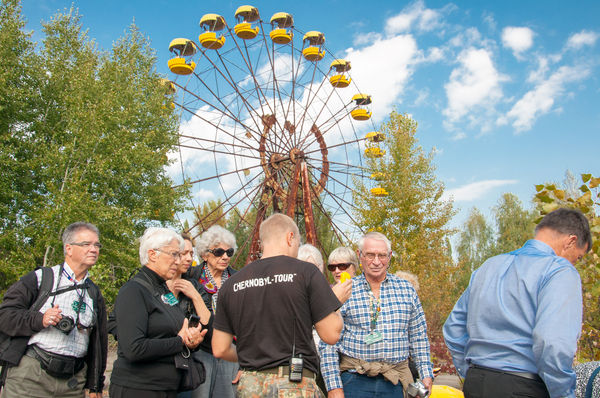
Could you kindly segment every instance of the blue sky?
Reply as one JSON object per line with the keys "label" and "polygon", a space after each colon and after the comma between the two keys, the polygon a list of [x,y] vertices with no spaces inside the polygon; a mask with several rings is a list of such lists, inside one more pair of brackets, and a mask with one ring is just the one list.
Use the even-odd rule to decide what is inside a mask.
{"label": "blue sky", "polygon": [[[600,85],[598,79],[600,56],[600,1],[565,1],[464,1],[455,3],[438,1],[399,2],[395,1],[310,1],[283,3],[272,1],[255,1],[264,21],[268,21],[274,12],[285,11],[293,14],[296,27],[302,31],[319,30],[325,34],[327,48],[332,56],[351,59],[353,63],[352,77],[362,90],[373,96],[373,125],[378,126],[393,108],[410,114],[419,124],[418,139],[426,151],[434,150],[437,175],[460,211],[452,223],[457,226],[463,223],[471,207],[476,206],[486,214],[504,192],[514,192],[528,206],[536,184],[550,181],[561,182],[567,169],[577,176],[585,171],[600,175],[596,154],[600,145]],[[82,16],[83,25],[102,48],[108,49],[132,21],[150,38],[159,58],[158,70],[171,78],[167,66],[169,41],[177,36],[197,40],[199,18],[206,13],[219,13],[234,25],[233,13],[241,3],[226,1],[173,2],[169,1],[88,1],[73,2]],[[33,38],[39,38],[40,20],[47,19],[55,12],[71,5],[69,0],[23,0],[23,9],[29,28],[37,31]]]}

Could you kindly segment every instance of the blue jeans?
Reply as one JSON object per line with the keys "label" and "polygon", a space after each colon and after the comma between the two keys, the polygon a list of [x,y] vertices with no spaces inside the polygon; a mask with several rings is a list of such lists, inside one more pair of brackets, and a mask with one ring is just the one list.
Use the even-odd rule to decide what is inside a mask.
{"label": "blue jeans", "polygon": [[343,384],[344,396],[348,398],[380,397],[384,398],[388,397],[393,398],[403,398],[403,388],[401,383],[395,385],[380,375],[375,377],[371,377],[357,373],[354,373],[345,371],[341,373],[341,379]]}

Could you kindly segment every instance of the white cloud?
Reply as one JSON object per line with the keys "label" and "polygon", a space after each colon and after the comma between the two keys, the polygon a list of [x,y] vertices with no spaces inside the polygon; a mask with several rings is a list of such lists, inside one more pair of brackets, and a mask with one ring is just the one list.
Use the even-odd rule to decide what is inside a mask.
{"label": "white cloud", "polygon": [[[468,114],[478,110],[491,110],[503,95],[499,83],[507,79],[495,69],[490,51],[483,49],[470,48],[461,52],[458,57],[459,66],[451,72],[449,82],[444,85],[448,101],[448,106],[443,112],[451,125],[459,121]],[[473,123],[478,124],[477,120],[471,119]]]}
{"label": "white cloud", "polygon": [[530,72],[527,79],[528,82],[535,83],[544,80],[549,70],[549,66],[550,60],[547,56],[538,56],[537,58],[538,68]]}
{"label": "white cloud", "polygon": [[357,46],[361,46],[369,44],[382,39],[382,35],[380,33],[374,32],[371,32],[367,33],[361,33],[357,34],[354,36],[353,45]]}
{"label": "white cloud", "polygon": [[524,27],[505,27],[502,32],[502,42],[504,47],[508,47],[512,50],[515,57],[519,58],[522,53],[532,47],[533,43],[533,39],[534,33],[530,28]]}
{"label": "white cloud", "polygon": [[358,84],[361,91],[372,96],[373,101],[372,108],[375,120],[381,120],[387,116],[403,91],[413,71],[413,67],[418,54],[416,40],[410,35],[401,35],[376,41],[371,46],[358,49],[351,48],[347,50],[346,59],[350,60],[352,66],[351,75],[353,80]]}
{"label": "white cloud", "polygon": [[516,184],[518,180],[483,180],[461,186],[457,188],[449,189],[445,190],[442,200],[453,199],[454,202],[469,202],[477,200],[483,197],[495,188],[507,185]]}
{"label": "white cloud", "polygon": [[566,84],[584,79],[590,74],[589,68],[582,66],[562,66],[547,79],[541,82],[532,90],[526,93],[521,99],[517,101],[506,115],[498,119],[498,124],[503,125],[512,121],[513,128],[518,132],[529,130],[537,118],[550,111],[556,99],[564,94]]}
{"label": "white cloud", "polygon": [[569,49],[579,49],[585,46],[593,46],[600,36],[597,32],[582,30],[581,32],[571,35],[568,40],[566,47]]}
{"label": "white cloud", "polygon": [[387,35],[391,35],[409,32],[413,27],[420,31],[431,31],[440,27],[442,15],[440,11],[425,8],[425,4],[423,0],[418,0],[404,9],[401,13],[388,19],[385,26],[385,32]]}

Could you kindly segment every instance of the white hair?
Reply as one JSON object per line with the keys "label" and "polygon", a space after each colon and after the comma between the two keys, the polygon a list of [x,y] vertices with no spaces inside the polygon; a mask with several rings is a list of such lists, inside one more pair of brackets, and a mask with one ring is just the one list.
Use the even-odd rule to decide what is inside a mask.
{"label": "white hair", "polygon": [[178,232],[168,228],[151,227],[146,229],[142,237],[139,239],[140,243],[139,256],[140,254],[140,263],[145,266],[148,262],[148,250],[157,249],[170,244],[175,239],[178,243],[181,251],[184,249],[184,240]]}
{"label": "white hair", "polygon": [[324,263],[323,258],[320,252],[316,247],[312,245],[307,243],[300,246],[298,250],[297,258],[300,260],[309,262],[315,264],[323,273],[323,267]]}
{"label": "white hair", "polygon": [[414,289],[418,292],[420,288],[420,286],[417,275],[414,274],[406,271],[398,271],[394,274],[402,279],[407,280],[412,285]]}
{"label": "white hair", "polygon": [[355,271],[358,267],[358,258],[355,251],[348,247],[341,246],[335,249],[330,253],[328,260],[328,264],[351,263],[355,266]]}
{"label": "white hair", "polygon": [[235,236],[228,230],[218,225],[213,225],[202,233],[196,244],[197,255],[201,257],[204,255],[213,247],[219,244],[227,245],[237,251],[237,245]]}
{"label": "white hair", "polygon": [[376,240],[385,242],[388,254],[391,250],[391,243],[389,239],[384,235],[382,233],[376,232],[368,232],[368,233],[361,237],[358,243],[358,247],[361,252],[363,251],[364,243],[367,239]]}

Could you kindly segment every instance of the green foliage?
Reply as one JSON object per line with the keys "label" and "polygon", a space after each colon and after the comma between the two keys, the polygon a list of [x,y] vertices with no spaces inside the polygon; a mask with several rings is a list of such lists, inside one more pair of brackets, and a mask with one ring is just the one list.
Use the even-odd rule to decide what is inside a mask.
{"label": "green foliage", "polygon": [[455,213],[451,203],[441,199],[444,189],[443,184],[436,179],[432,163],[433,155],[424,153],[416,138],[417,122],[405,115],[392,111],[389,121],[382,126],[381,131],[387,137],[382,146],[388,154],[382,158],[368,160],[369,171],[384,173],[386,178],[380,184],[390,195],[382,197],[376,197],[371,194],[370,189],[359,181],[355,182],[357,188],[353,199],[357,209],[355,213],[357,222],[366,230],[380,231],[391,240],[394,256],[389,271],[404,270],[418,275],[421,286],[420,296],[433,333],[440,332],[444,318],[458,297],[448,297],[448,290],[456,269],[451,258],[448,238],[455,232],[446,225]]}
{"label": "green foliage", "polygon": [[525,242],[533,237],[535,225],[534,221],[535,215],[533,211],[523,209],[521,202],[516,195],[509,193],[504,193],[499,201],[497,206],[493,209],[495,216],[497,231],[497,235],[494,254],[499,254],[509,252],[520,248]]}
{"label": "green foliage", "polygon": [[577,357],[579,361],[595,361],[600,360],[600,233],[600,217],[598,217],[598,211],[600,207],[600,178],[589,174],[581,174],[582,184],[577,195],[565,195],[565,189],[560,189],[554,184],[542,184],[536,187],[537,192],[534,199],[540,215],[536,222],[540,221],[544,215],[560,207],[566,207],[580,210],[587,218],[590,224],[592,236],[592,247],[588,254],[580,261],[576,265],[582,280],[583,296],[583,305],[584,309],[582,334],[578,346],[578,353]]}
{"label": "green foliage", "polygon": [[[493,231],[492,227],[488,224],[484,216],[475,206],[471,211],[467,220],[463,226],[457,247],[458,260],[461,267],[466,269],[467,279],[472,271],[479,267],[485,260],[491,256],[495,246]],[[464,280],[462,286],[466,287]]]}
{"label": "green foliage", "polygon": [[[6,54],[9,60],[0,61],[0,79],[29,83],[6,91],[17,95],[2,96],[0,123],[3,132],[1,161],[3,166],[14,159],[19,162],[0,177],[0,194],[2,198],[2,217],[0,247],[0,270],[4,275],[0,291],[4,289],[20,275],[36,266],[57,264],[63,260],[62,245],[59,239],[62,229],[72,221],[87,220],[100,228],[103,248],[98,264],[91,271],[110,303],[131,271],[139,266],[135,241],[149,224],[172,222],[173,212],[181,210],[186,187],[174,190],[164,168],[168,163],[167,154],[177,143],[177,120],[171,110],[164,106],[164,89],[154,68],[156,57],[147,40],[134,25],[114,44],[111,52],[100,51],[82,28],[79,15],[72,8],[67,14],[58,14],[43,25],[44,37],[40,51],[33,52],[35,45],[23,31],[22,19],[16,1],[1,5],[0,46],[3,52],[13,47],[13,54]],[[13,68],[16,61],[21,63],[20,68]]]}
{"label": "green foliage", "polygon": [[[484,261],[490,257],[515,250],[522,246],[525,242],[533,237],[535,215],[533,211],[523,209],[521,201],[513,193],[504,193],[492,210],[495,218],[495,228],[490,226],[483,215],[477,208],[473,208],[469,217],[463,226],[457,247],[459,266],[470,273],[481,265]],[[465,288],[468,282],[468,274],[462,279],[461,288]]]}

